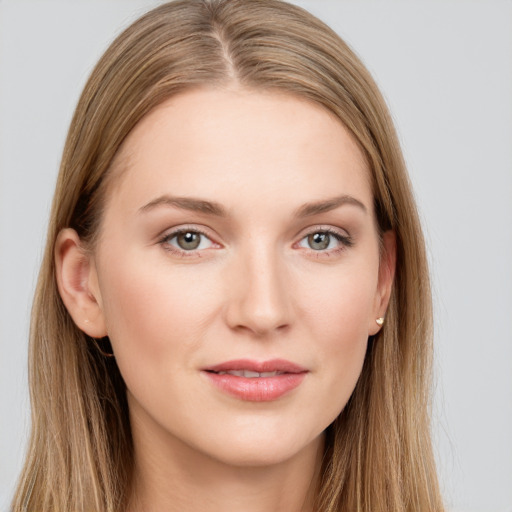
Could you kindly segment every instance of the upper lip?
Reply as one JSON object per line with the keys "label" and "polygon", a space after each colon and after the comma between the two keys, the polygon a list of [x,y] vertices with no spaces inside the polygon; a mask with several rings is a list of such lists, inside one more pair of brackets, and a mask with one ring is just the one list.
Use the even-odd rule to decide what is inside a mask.
{"label": "upper lip", "polygon": [[258,361],[246,359],[238,359],[224,362],[210,367],[204,368],[205,371],[216,372],[221,372],[241,370],[246,370],[260,373],[269,372],[277,372],[298,374],[308,371],[307,369],[299,365],[283,359],[275,359],[264,361]]}

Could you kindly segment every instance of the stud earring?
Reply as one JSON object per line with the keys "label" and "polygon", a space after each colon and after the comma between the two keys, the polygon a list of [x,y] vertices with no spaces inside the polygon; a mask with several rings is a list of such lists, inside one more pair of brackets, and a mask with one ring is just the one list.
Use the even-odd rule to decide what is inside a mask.
{"label": "stud earring", "polygon": [[380,317],[376,319],[376,323],[380,326],[382,326],[384,322],[384,317]]}

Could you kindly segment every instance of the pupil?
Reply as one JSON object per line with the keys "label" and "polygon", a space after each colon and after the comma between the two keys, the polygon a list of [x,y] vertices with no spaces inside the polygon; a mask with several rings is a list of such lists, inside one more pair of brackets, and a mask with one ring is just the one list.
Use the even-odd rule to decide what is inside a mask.
{"label": "pupil", "polygon": [[185,250],[191,250],[195,249],[199,246],[200,242],[200,235],[197,233],[189,232],[179,234],[177,239],[179,247]]}
{"label": "pupil", "polygon": [[329,244],[330,240],[330,235],[327,233],[315,233],[308,236],[308,242],[311,248],[317,250],[322,250],[327,248]]}

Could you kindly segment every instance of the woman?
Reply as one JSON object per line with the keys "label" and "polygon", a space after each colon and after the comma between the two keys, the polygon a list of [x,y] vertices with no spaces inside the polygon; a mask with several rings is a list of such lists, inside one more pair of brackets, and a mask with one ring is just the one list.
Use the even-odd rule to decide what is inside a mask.
{"label": "woman", "polygon": [[92,73],[74,114],[63,157],[33,311],[30,357],[33,423],[28,456],[12,509],[99,511],[186,510],[423,511],[442,510],[429,435],[430,293],[423,239],[398,142],[384,103],[368,72],[337,35],[302,9],[274,0],[183,0],[160,6],[137,21],[115,40]]}

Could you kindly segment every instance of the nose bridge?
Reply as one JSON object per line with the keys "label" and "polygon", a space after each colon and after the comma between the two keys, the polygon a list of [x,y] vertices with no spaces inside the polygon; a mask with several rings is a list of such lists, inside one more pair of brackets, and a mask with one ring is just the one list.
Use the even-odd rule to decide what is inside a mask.
{"label": "nose bridge", "polygon": [[261,335],[283,328],[289,324],[291,320],[290,314],[289,291],[286,284],[286,272],[282,258],[275,246],[262,240],[252,239],[247,245],[236,257],[236,263],[232,272],[231,279],[233,292],[230,297],[228,307],[228,322],[232,328],[246,329],[256,334]]}

